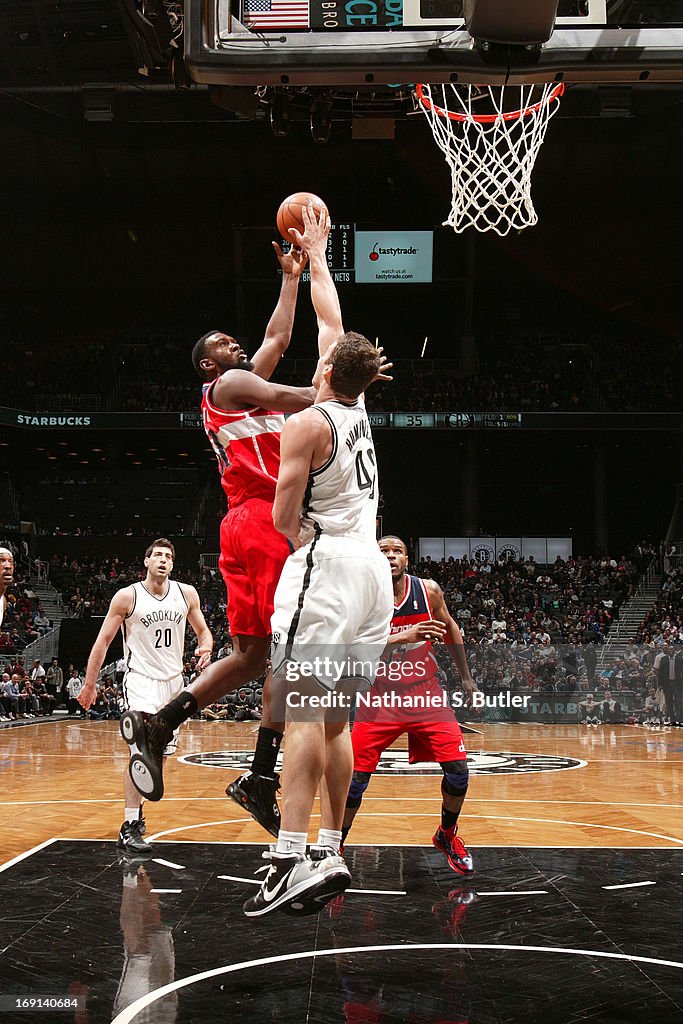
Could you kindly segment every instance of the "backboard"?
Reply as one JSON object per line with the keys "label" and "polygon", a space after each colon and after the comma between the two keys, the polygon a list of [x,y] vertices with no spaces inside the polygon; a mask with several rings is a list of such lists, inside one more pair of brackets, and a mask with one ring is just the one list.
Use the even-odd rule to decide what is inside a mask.
{"label": "backboard", "polygon": [[492,54],[469,34],[463,15],[463,0],[186,0],[185,59],[191,76],[196,82],[237,86],[282,86],[396,87],[421,82],[491,85],[545,82],[649,84],[683,82],[683,2],[676,0],[654,3],[649,0],[560,0],[553,33],[541,46],[514,47],[514,54]]}

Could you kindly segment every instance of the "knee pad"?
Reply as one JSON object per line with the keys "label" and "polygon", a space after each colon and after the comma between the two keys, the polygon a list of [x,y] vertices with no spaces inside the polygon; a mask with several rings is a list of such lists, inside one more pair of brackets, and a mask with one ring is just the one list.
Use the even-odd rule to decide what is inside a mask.
{"label": "knee pad", "polygon": [[371,777],[371,773],[354,771],[352,777],[350,788],[346,803],[346,806],[353,809],[359,807],[362,801],[363,795],[368,786]]}
{"label": "knee pad", "polygon": [[443,787],[446,793],[455,797],[464,797],[468,789],[469,777],[469,771],[466,759],[441,763],[441,767],[444,773],[443,782]]}

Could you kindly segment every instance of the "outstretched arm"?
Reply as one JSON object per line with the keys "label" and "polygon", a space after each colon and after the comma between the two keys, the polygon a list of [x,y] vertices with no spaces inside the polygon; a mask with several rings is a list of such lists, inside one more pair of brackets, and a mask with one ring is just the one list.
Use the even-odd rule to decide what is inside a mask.
{"label": "outstretched arm", "polygon": [[331,226],[329,214],[326,210],[320,211],[317,217],[313,206],[302,207],[302,217],[304,224],[304,234],[299,233],[296,229],[289,229],[295,245],[307,252],[310,263],[311,283],[311,298],[316,314],[318,326],[318,342],[319,356],[324,356],[330,345],[344,334],[341,310],[337,290],[331,276],[327,261],[327,243]]}
{"label": "outstretched arm", "polygon": [[263,379],[254,372],[238,369],[228,370],[213,386],[212,400],[219,408],[234,409],[258,407],[284,413],[302,411],[313,404],[316,393],[313,387],[295,387],[279,384]]}
{"label": "outstretched arm", "polygon": [[290,344],[297,299],[300,276],[307,262],[308,256],[300,250],[293,249],[285,255],[278,244],[273,241],[273,246],[282,270],[282,282],[278,302],[267,326],[263,342],[252,358],[255,374],[268,381]]}

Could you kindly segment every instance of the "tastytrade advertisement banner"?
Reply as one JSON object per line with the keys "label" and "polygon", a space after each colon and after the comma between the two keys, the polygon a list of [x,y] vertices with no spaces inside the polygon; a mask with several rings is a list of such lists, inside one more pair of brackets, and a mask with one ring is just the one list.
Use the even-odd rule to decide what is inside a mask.
{"label": "tastytrade advertisement banner", "polygon": [[433,231],[355,231],[355,283],[432,283]]}

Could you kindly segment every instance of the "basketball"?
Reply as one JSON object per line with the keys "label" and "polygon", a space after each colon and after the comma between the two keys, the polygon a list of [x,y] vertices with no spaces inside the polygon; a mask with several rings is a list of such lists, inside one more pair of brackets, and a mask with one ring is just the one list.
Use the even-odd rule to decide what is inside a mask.
{"label": "basketball", "polygon": [[317,196],[309,192],[298,192],[287,197],[281,204],[278,210],[276,220],[278,230],[283,239],[290,241],[289,229],[294,228],[303,234],[304,228],[302,213],[302,208],[311,202],[317,215],[321,210],[327,210],[326,204]]}

